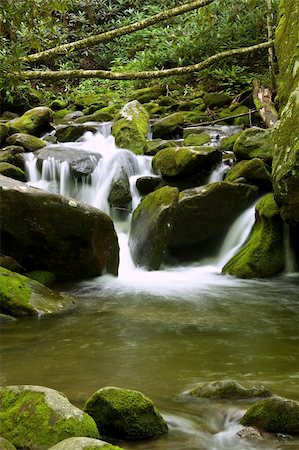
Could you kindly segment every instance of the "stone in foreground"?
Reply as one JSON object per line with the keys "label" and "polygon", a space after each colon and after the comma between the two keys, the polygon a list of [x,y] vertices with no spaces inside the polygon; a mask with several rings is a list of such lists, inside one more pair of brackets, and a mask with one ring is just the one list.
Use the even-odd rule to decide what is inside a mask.
{"label": "stone in foreground", "polygon": [[95,422],[90,416],[71,404],[64,395],[52,389],[40,386],[20,385],[18,386],[9,386],[0,388],[0,432],[1,436],[7,439],[16,447],[25,448],[31,450],[37,450],[46,449],[67,438],[78,436],[84,436],[94,438],[99,438],[99,434]]}
{"label": "stone in foreground", "polygon": [[131,440],[136,440],[155,437],[163,434],[167,432],[168,428],[166,423],[155,407],[152,401],[141,393],[137,391],[112,387],[106,387],[96,391],[86,403],[84,409],[95,421],[101,433],[104,435]]}
{"label": "stone in foreground", "polygon": [[62,441],[57,444],[48,450],[95,450],[99,448],[103,450],[124,450],[121,448],[101,440],[85,437],[72,437],[74,438],[69,438]]}

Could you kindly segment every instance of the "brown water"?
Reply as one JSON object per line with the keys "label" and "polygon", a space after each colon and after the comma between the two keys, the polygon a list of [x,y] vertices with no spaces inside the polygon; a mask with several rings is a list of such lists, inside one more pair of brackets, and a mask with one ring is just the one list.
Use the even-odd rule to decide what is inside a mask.
{"label": "brown water", "polygon": [[[299,439],[268,438],[263,442],[246,442],[236,438],[235,434],[240,428],[237,422],[247,405],[242,402],[225,402],[191,401],[182,393],[197,383],[223,379],[235,379],[248,387],[259,382],[277,394],[299,401],[299,336],[298,279],[290,278],[267,281],[243,281],[208,273],[202,275],[203,281],[192,279],[196,275],[187,268],[186,285],[178,275],[179,287],[165,274],[161,289],[156,287],[157,279],[143,283],[140,277],[151,276],[139,271],[139,283],[124,284],[115,278],[105,277],[67,288],[78,300],[78,307],[71,312],[49,317],[23,319],[4,325],[1,332],[1,385],[34,384],[47,386],[65,393],[72,402],[80,407],[93,392],[104,386],[116,386],[136,389],[151,397],[170,425],[169,435],[160,439],[136,443],[118,443],[127,449],[203,450],[234,449],[299,449]],[[163,270],[153,276],[163,278]]]}

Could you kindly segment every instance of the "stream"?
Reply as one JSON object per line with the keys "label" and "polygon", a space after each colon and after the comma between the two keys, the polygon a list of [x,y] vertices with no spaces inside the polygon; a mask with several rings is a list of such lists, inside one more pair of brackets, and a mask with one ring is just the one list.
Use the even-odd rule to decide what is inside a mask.
{"label": "stream", "polygon": [[[237,220],[229,232],[216,258],[149,272],[134,266],[127,245],[131,214],[120,215],[110,209],[107,197],[113,174],[124,165],[131,180],[132,208],[136,207],[140,199],[135,187],[136,176],[151,174],[151,157],[133,156],[130,151],[116,149],[108,125],[102,127],[95,136],[88,132],[80,142],[58,145],[100,154],[102,158],[88,180],[83,183],[73,182],[67,163],[59,163],[50,158],[40,171],[32,154],[27,156],[27,171],[29,184],[68,195],[97,207],[112,215],[119,238],[121,252],[118,278],[108,275],[82,282],[60,286],[61,290],[75,296],[78,305],[73,311],[51,316],[24,319],[5,324],[1,331],[1,344],[2,350],[0,380],[2,385],[23,384],[43,385],[65,393],[72,403],[79,407],[98,389],[105,386],[115,386],[138,390],[151,398],[169,425],[169,434],[154,440],[135,442],[115,442],[126,449],[145,450],[286,450],[299,448],[299,438],[266,435],[264,440],[242,440],[235,434],[243,428],[237,423],[249,405],[248,401],[211,401],[187,398],[185,392],[197,384],[216,380],[233,379],[249,387],[255,384],[262,384],[276,394],[299,401],[299,314],[298,301],[299,275],[292,270],[271,280],[243,280],[221,275],[221,268],[245,241],[249,234],[254,221],[254,205]],[[223,167],[213,174],[212,181],[220,180],[223,173]]]}

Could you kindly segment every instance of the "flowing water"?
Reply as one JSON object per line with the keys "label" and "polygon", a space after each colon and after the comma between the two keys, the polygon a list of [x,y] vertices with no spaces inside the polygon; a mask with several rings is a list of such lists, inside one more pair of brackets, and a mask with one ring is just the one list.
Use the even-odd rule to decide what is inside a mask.
{"label": "flowing water", "polygon": [[[170,426],[168,435],[155,440],[136,442],[118,442],[124,449],[198,450],[299,449],[299,439],[282,436],[266,436],[264,441],[239,439],[236,434],[242,427],[237,423],[249,404],[244,401],[207,401],[190,399],[185,392],[197,384],[222,379],[234,379],[247,386],[263,384],[277,394],[299,401],[299,340],[298,277],[283,276],[270,280],[238,280],[221,274],[221,267],[247,238],[254,220],[254,205],[238,219],[229,232],[217,259],[173,267],[164,267],[158,271],[147,272],[134,266],[128,250],[127,241],[129,218],[115,221],[121,249],[119,278],[107,275],[91,280],[60,287],[76,297],[78,305],[73,311],[54,316],[23,319],[4,325],[1,334],[1,384],[36,384],[51,387],[65,393],[72,402],[81,408],[91,394],[101,387],[116,386],[139,390],[153,399]],[[45,162],[40,172],[32,155],[27,159],[27,172],[31,184],[71,195],[115,215],[110,209],[107,197],[114,171],[124,166],[132,181],[132,210],[140,200],[134,182],[139,175],[151,174],[150,158],[132,156],[130,152],[116,149],[112,138],[99,133],[67,146],[103,155],[95,171],[83,183],[72,181],[68,164],[51,160]]]}

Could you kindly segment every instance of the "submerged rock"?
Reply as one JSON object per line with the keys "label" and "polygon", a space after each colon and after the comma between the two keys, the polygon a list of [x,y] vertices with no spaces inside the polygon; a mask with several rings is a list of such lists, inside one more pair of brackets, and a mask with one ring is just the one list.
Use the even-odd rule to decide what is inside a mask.
{"label": "submerged rock", "polygon": [[265,278],[273,276],[281,272],[284,267],[284,248],[283,225],[279,210],[272,194],[268,194],[259,201],[256,207],[256,220],[248,241],[242,249],[232,258],[228,262],[223,268],[222,272],[242,278]]}
{"label": "submerged rock", "polygon": [[167,433],[168,428],[166,423],[154,405],[152,401],[141,393],[137,391],[112,387],[106,387],[96,391],[86,403],[84,409],[95,421],[101,433],[108,436],[131,440],[136,440],[155,437]]}
{"label": "submerged rock", "polygon": [[62,441],[57,444],[48,450],[95,450],[99,448],[103,450],[124,450],[119,447],[98,439],[96,439],[85,437],[72,437],[74,438],[69,438]]}
{"label": "submerged rock", "polygon": [[0,388],[0,430],[1,436],[7,439],[15,446],[32,450],[38,450],[42,448],[48,448],[67,438],[77,436],[85,436],[93,438],[99,438],[99,434],[95,422],[89,415],[72,405],[64,395],[52,389],[40,386],[20,385],[18,386],[9,386]]}
{"label": "submerged rock", "polygon": [[235,154],[238,161],[251,159],[256,158],[261,159],[270,164],[271,164],[273,156],[274,146],[272,139],[272,130],[267,128],[267,130],[256,127],[252,127],[243,131],[236,140],[234,144],[233,150]]}
{"label": "submerged rock", "polygon": [[262,440],[263,438],[263,437],[260,431],[253,427],[248,427],[244,428],[238,432],[237,431],[237,436],[242,439],[246,439],[255,440],[255,439]]}
{"label": "submerged rock", "polygon": [[41,106],[32,109],[26,112],[20,117],[18,117],[8,122],[8,124],[12,132],[9,134],[18,133],[25,133],[38,136],[42,133],[48,131],[52,128],[51,124],[53,120],[54,114],[52,110],[47,107]]}
{"label": "submerged rock", "polygon": [[67,296],[51,290],[39,282],[27,277],[0,267],[0,312],[15,317],[21,317],[31,315],[35,315],[56,313],[75,306],[73,300]]}
{"label": "submerged rock", "polygon": [[245,426],[253,426],[266,431],[275,433],[292,434],[299,434],[299,402],[276,396],[268,399],[265,399],[252,405],[247,411],[241,420],[240,423]]}
{"label": "submerged rock", "polygon": [[245,387],[239,383],[233,380],[222,380],[220,381],[216,381],[195,387],[195,388],[188,392],[188,394],[195,397],[215,399],[238,399],[247,398],[268,397],[273,394],[263,386],[254,386],[250,388]]}
{"label": "submerged rock", "polygon": [[118,147],[128,149],[137,154],[143,154],[146,148],[146,142],[148,131],[148,123],[149,117],[146,109],[136,100],[128,103],[123,107],[115,119],[112,128],[112,134],[115,138],[115,142]]}
{"label": "submerged rock", "polygon": [[173,187],[165,186],[151,193],[144,198],[135,210],[133,214],[129,242],[129,246],[132,257],[136,265],[145,267],[149,269],[159,269],[160,265],[162,264],[171,235],[173,225],[177,207],[178,197],[178,189]]}
{"label": "submerged rock", "polygon": [[57,280],[77,280],[101,275],[103,270],[116,275],[118,270],[119,253],[118,240],[114,228],[112,220],[100,210],[58,194],[42,191],[0,175],[1,231],[2,253],[14,257],[27,271],[38,270],[46,270],[55,274]]}

